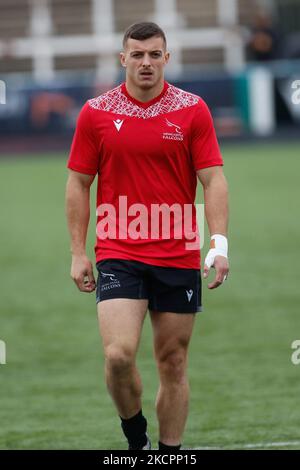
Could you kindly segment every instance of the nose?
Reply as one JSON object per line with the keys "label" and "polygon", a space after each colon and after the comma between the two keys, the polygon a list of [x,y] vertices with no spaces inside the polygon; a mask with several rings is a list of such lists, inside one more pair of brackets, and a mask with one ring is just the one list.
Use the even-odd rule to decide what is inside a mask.
{"label": "nose", "polygon": [[142,64],[143,67],[147,67],[151,65],[150,58],[148,54],[146,54],[148,53],[144,54]]}

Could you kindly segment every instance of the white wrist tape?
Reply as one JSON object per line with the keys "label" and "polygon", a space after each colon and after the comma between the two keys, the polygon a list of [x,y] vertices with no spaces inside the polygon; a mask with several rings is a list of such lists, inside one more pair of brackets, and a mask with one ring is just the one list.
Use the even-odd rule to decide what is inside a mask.
{"label": "white wrist tape", "polygon": [[226,258],[228,258],[228,242],[226,237],[222,235],[218,234],[215,234],[211,236],[210,248],[205,259],[205,265],[209,268],[214,265],[215,257],[218,256],[222,256]]}

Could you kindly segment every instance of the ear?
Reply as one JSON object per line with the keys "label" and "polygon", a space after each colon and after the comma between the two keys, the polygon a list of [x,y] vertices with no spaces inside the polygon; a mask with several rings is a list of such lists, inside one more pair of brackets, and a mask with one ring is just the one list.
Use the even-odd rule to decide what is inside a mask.
{"label": "ear", "polygon": [[125,56],[124,52],[120,52],[120,61],[122,66],[125,67],[126,67],[126,63]]}
{"label": "ear", "polygon": [[169,61],[170,57],[170,53],[168,52],[166,52],[164,57],[165,61],[165,63],[166,65]]}

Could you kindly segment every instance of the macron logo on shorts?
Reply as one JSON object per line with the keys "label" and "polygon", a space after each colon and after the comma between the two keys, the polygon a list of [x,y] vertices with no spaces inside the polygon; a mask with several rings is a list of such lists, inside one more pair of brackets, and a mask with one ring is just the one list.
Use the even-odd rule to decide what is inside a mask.
{"label": "macron logo on shorts", "polygon": [[188,292],[186,289],[187,298],[188,296],[188,301],[190,302],[193,295],[193,291],[191,288]]}

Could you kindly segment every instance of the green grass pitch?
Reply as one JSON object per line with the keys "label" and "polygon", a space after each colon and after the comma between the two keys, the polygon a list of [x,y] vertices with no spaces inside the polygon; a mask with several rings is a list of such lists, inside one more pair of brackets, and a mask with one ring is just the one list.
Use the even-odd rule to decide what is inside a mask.
{"label": "green grass pitch", "polygon": [[[294,441],[300,441],[300,418],[299,397],[300,367],[291,363],[291,342],[300,337],[299,300],[299,180],[300,168],[299,145],[265,145],[224,146],[225,171],[230,187],[230,249],[231,275],[225,286],[209,292],[204,281],[203,296],[205,311],[198,316],[190,349],[189,372],[191,387],[190,412],[183,443],[185,448],[213,446],[227,449],[256,444],[261,448],[268,448],[267,443],[293,442],[276,448],[300,448]],[[64,215],[65,155],[41,155],[28,158],[3,158],[0,162],[1,236],[0,256],[1,266],[1,301],[0,338],[7,343],[7,365],[0,365],[0,449],[126,449],[118,418],[104,385],[103,358],[97,324],[94,295],[79,294],[69,277],[70,261],[68,237]],[[152,354],[151,327],[148,317],[144,329],[138,360],[144,385],[143,409],[148,420],[150,434],[155,447],[158,436],[154,405],[158,380]],[[92,258],[95,228],[93,215],[89,236],[89,253]]]}

